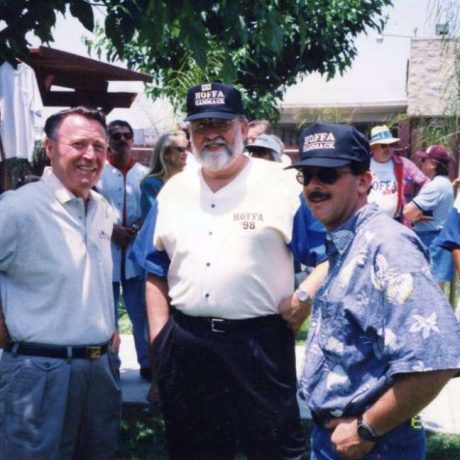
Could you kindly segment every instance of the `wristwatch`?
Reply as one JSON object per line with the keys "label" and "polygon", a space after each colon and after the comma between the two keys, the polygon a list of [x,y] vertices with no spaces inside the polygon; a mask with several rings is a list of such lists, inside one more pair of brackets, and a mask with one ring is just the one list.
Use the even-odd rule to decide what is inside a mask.
{"label": "wristwatch", "polygon": [[310,300],[310,296],[308,292],[304,290],[300,289],[297,289],[294,294],[299,300],[299,301],[304,303]]}
{"label": "wristwatch", "polygon": [[360,438],[366,441],[370,441],[375,442],[378,438],[378,437],[370,425],[366,424],[363,419],[363,415],[360,415],[357,419],[357,431]]}

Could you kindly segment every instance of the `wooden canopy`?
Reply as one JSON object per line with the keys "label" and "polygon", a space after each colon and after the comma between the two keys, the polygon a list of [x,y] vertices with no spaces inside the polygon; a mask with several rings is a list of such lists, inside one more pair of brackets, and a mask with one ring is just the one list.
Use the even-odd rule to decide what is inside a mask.
{"label": "wooden canopy", "polygon": [[[113,65],[59,50],[40,46],[42,47],[30,49],[30,56],[28,63],[35,71],[44,106],[52,106],[65,107],[81,105],[97,106],[107,114],[114,108],[129,108],[134,100],[137,94],[129,92],[108,92],[109,81],[136,81],[151,82],[152,78],[147,75],[118,67]],[[68,88],[69,91],[53,90],[52,85]]]}

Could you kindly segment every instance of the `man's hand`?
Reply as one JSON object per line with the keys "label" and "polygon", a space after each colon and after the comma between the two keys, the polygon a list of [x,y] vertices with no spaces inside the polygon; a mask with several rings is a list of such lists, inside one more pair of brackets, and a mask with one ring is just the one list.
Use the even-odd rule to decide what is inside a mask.
{"label": "man's hand", "polygon": [[0,302],[0,348],[4,348],[11,340],[9,333],[4,316],[3,312],[3,308]]}
{"label": "man's hand", "polygon": [[357,418],[337,418],[329,421],[325,425],[328,429],[332,430],[331,441],[338,455],[342,458],[352,460],[362,459],[374,446],[376,442],[366,441],[360,438],[357,431]]}
{"label": "man's hand", "polygon": [[[296,336],[302,324],[309,315],[311,311],[311,298],[306,302],[301,302],[297,295],[293,294],[292,296],[281,301],[278,306],[278,310],[280,314],[288,323],[293,330]],[[313,298],[326,277],[329,266],[328,262],[323,262],[319,264],[299,286],[299,290],[309,293],[310,297]]]}
{"label": "man's hand", "polygon": [[110,341],[110,347],[112,351],[118,354],[120,345],[121,344],[121,340],[119,332],[119,329],[117,328],[114,333]]}
{"label": "man's hand", "polygon": [[311,305],[310,301],[306,302],[301,302],[297,296],[295,294],[283,300],[278,306],[278,310],[283,319],[287,322],[294,332],[296,336],[298,332],[303,323],[310,313],[311,309]]}
{"label": "man's hand", "polygon": [[112,241],[123,249],[126,249],[132,241],[136,234],[136,230],[131,227],[123,226],[118,224],[114,224],[113,228],[112,237]]}

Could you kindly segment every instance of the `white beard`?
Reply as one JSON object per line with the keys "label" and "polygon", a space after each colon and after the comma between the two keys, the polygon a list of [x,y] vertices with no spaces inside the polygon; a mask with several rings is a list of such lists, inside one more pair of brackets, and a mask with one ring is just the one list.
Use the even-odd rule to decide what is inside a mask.
{"label": "white beard", "polygon": [[204,167],[211,170],[216,171],[223,169],[230,165],[238,155],[243,152],[244,146],[243,138],[242,134],[238,134],[232,147],[230,147],[223,139],[221,147],[219,150],[215,151],[208,150],[205,143],[203,148],[199,153],[194,147],[193,153],[196,160]]}

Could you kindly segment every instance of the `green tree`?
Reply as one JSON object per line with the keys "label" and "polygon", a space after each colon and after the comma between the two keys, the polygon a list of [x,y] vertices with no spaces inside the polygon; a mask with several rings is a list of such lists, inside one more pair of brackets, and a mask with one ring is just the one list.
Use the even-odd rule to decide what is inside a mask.
{"label": "green tree", "polygon": [[0,64],[6,60],[15,66],[18,59],[27,60],[29,43],[27,42],[26,35],[31,32],[39,38],[43,43],[49,43],[53,41],[52,30],[56,22],[56,13],[66,14],[68,12],[75,17],[91,32],[94,28],[94,19],[92,6],[90,2],[83,0],[0,0]]}
{"label": "green tree", "polygon": [[108,59],[122,59],[131,68],[152,74],[155,85],[154,94],[163,94],[181,99],[184,83],[197,82],[203,76],[233,83],[245,89],[245,95],[250,114],[272,118],[276,115],[276,103],[283,94],[285,88],[307,73],[317,71],[329,78],[349,67],[357,53],[354,41],[358,34],[370,29],[381,31],[385,22],[384,7],[392,4],[391,0],[255,0],[250,1],[220,0],[100,0],[95,3],[84,0],[3,0],[0,16],[7,26],[0,33],[0,56],[9,59],[25,52],[27,31],[33,31],[45,42],[52,41],[51,29],[55,22],[55,11],[65,12],[66,6],[90,30],[93,26],[92,8],[96,3],[105,7],[107,12],[101,41],[94,45],[97,50],[106,52]]}

